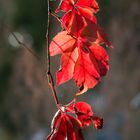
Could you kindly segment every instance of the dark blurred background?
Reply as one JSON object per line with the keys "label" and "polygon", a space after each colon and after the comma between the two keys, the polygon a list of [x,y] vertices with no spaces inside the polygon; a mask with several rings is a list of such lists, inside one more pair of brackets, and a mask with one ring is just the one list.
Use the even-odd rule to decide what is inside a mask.
{"label": "dark blurred background", "polygon": [[[45,75],[46,60],[45,53],[46,48],[45,41],[46,26],[47,20],[47,0],[0,0],[0,140],[41,140],[50,133],[50,128],[51,120],[56,110],[55,104],[48,86]],[[92,89],[87,93],[78,97],[78,100],[82,100],[91,104],[96,113],[104,118],[104,128],[100,131],[96,130],[91,126],[83,131],[86,140],[140,140],[140,11],[139,13],[140,5],[140,0],[119,0],[115,1],[111,0],[98,0],[101,9],[99,15],[97,13],[98,21],[105,30],[109,37],[114,47],[113,49],[107,49],[110,57],[110,70],[106,77],[103,78],[101,83],[96,88]],[[72,81],[71,81],[57,88],[58,96],[61,103],[65,104],[71,101],[76,90]],[[41,58],[44,64],[45,65],[40,64],[28,51],[18,45],[18,44],[11,34],[11,31],[15,33],[19,40],[25,43],[33,49]],[[60,29],[60,25],[55,18],[51,18],[50,37],[51,39]],[[51,59],[52,63],[53,76],[59,67],[59,56]],[[59,1],[51,1],[51,7],[54,11]]]}

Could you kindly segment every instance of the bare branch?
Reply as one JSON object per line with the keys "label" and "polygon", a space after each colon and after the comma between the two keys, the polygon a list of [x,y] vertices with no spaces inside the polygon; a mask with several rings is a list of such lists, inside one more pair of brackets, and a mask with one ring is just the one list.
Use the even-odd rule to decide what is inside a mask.
{"label": "bare branch", "polygon": [[41,61],[39,56],[26,44],[25,43],[20,41],[16,35],[15,33],[10,31],[10,32],[18,43],[18,44],[24,48],[29,52],[39,61]]}
{"label": "bare branch", "polygon": [[61,17],[60,17],[54,12],[50,9],[49,8],[49,13],[54,17],[61,23]]}
{"label": "bare branch", "polygon": [[48,1],[48,14],[47,25],[46,38],[47,52],[47,73],[48,83],[52,91],[55,102],[58,108],[60,109],[60,107],[58,99],[54,85],[54,83],[50,68],[50,59],[49,44],[49,34],[50,20],[50,10],[49,3],[50,5],[49,0]]}

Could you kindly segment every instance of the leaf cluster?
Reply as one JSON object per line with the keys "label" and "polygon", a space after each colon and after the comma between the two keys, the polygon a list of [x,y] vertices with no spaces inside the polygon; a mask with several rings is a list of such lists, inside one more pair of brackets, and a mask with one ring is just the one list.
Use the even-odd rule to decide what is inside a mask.
{"label": "leaf cluster", "polygon": [[[80,95],[84,93],[89,89],[95,87],[100,81],[102,76],[105,76],[110,67],[108,63],[109,59],[107,52],[103,46],[106,46],[112,48],[110,41],[108,41],[107,37],[103,30],[99,25],[96,18],[96,15],[99,10],[99,6],[96,0],[61,0],[61,1],[54,14],[50,11],[52,15],[54,15],[61,23],[62,31],[58,33],[52,40],[49,46],[49,52],[50,56],[54,56],[60,54],[62,55],[60,60],[61,64],[60,68],[56,74],[56,81],[57,85],[63,84],[71,79],[73,79],[79,89],[79,91],[74,95]],[[103,119],[94,115],[90,105],[84,102],[76,102],[76,97],[73,103],[66,106],[59,107],[57,112],[52,122],[52,131],[48,138],[46,139],[51,140],[58,140],[56,139],[65,140],[65,139],[72,140],[83,140],[82,129],[88,126],[93,122],[95,129],[101,129],[103,124]],[[61,18],[57,16],[57,12],[61,11],[65,13]]]}

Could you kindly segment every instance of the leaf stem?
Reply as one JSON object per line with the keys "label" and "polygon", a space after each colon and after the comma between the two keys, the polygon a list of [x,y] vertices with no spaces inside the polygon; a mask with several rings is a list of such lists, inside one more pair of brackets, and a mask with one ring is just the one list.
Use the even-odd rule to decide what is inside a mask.
{"label": "leaf stem", "polygon": [[61,23],[63,23],[61,21],[61,17],[60,17],[54,12],[50,9],[49,8],[49,13],[54,17]]}
{"label": "leaf stem", "polygon": [[[49,11],[52,16],[55,17],[62,25],[62,22],[61,17],[60,17],[54,12],[50,9]],[[68,35],[69,35],[75,39],[78,40],[76,39],[78,38],[73,35],[68,31]],[[66,28],[63,24],[63,29],[66,30],[67,30],[67,26]]]}
{"label": "leaf stem", "polygon": [[53,97],[58,108],[60,109],[59,100],[58,99],[54,85],[54,83],[51,71],[50,66],[50,59],[49,44],[49,34],[50,20],[50,4],[49,0],[48,1],[48,14],[47,25],[46,38],[47,52],[47,74],[46,72],[47,75],[48,83],[53,94]]}

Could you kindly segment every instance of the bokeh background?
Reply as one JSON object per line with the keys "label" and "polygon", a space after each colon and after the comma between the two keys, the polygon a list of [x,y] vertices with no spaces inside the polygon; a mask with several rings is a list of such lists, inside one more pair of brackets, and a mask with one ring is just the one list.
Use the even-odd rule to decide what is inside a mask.
{"label": "bokeh background", "polygon": [[[46,66],[46,59],[45,55],[46,45],[45,38],[47,19],[47,0],[0,0],[0,140],[41,140],[49,134],[50,128],[51,120],[56,111],[56,107],[46,80],[45,72]],[[92,105],[95,112],[100,116],[104,117],[104,128],[100,131],[96,130],[91,126],[83,131],[86,140],[140,140],[140,11],[139,13],[140,5],[140,0],[98,0],[101,9],[99,15],[97,13],[98,21],[105,30],[109,37],[114,47],[113,49],[107,49],[110,57],[110,70],[106,77],[103,78],[101,83],[85,94],[78,97],[78,100],[85,101]],[[71,101],[76,90],[72,80],[56,89],[58,96],[61,103],[65,104]],[[24,42],[40,56],[44,65],[40,64],[28,51],[18,45],[18,44],[11,34],[11,31],[16,34],[20,41]],[[55,18],[51,18],[50,37],[51,39],[60,30],[60,25]],[[52,63],[53,76],[59,67],[59,56],[51,59]],[[50,2],[52,10],[56,9],[59,0]]]}

